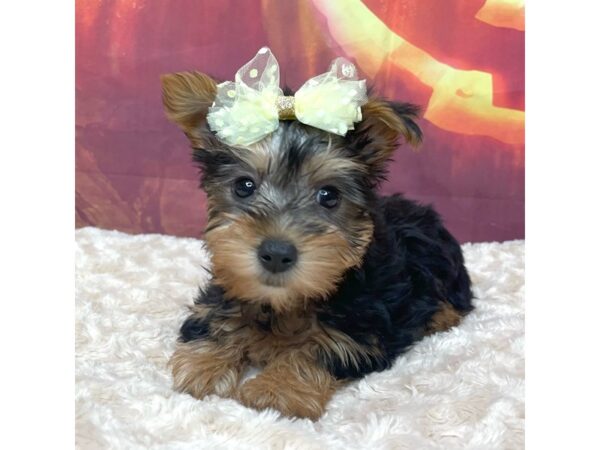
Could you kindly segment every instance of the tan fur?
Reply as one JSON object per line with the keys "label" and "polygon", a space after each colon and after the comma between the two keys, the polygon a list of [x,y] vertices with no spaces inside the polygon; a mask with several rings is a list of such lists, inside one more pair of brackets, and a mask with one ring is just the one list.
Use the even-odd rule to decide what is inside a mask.
{"label": "tan fur", "polygon": [[451,328],[458,325],[462,318],[461,314],[447,302],[440,303],[440,308],[432,317],[427,329],[427,335],[433,334],[433,333],[446,331]]}
{"label": "tan fur", "polygon": [[167,117],[181,128],[195,147],[202,146],[201,124],[206,120],[206,115],[216,96],[216,84],[214,80],[205,74],[197,72],[182,72],[161,76],[163,95],[163,103]]}
{"label": "tan fur", "polygon": [[362,112],[363,120],[357,124],[357,131],[368,130],[373,142],[362,151],[368,156],[367,160],[371,165],[383,167],[388,160],[399,145],[401,138],[407,143],[416,148],[421,143],[420,137],[411,130],[406,124],[403,117],[395,113],[388,103],[382,100],[374,99],[370,99],[366,104],[362,106]]}
{"label": "tan fur", "polygon": [[[212,254],[214,282],[224,288],[227,298],[234,298],[261,303],[269,303],[275,310],[282,311],[303,307],[307,300],[312,299],[324,298],[334,289],[346,270],[359,264],[372,235],[372,223],[366,218],[364,228],[351,244],[342,233],[333,228],[327,233],[316,235],[304,235],[285,220],[263,222],[247,217],[238,217],[230,216],[229,222],[213,228],[209,225],[205,237],[207,245]],[[280,286],[267,284],[259,278],[263,272],[256,257],[256,248],[265,237],[277,237],[281,235],[292,241],[298,249],[299,257],[297,265],[290,271],[273,278],[280,281]],[[223,215],[218,220],[223,221]]]}
{"label": "tan fur", "polygon": [[[237,304],[224,316],[211,322],[209,339],[183,344],[179,343],[171,361],[176,389],[188,393],[198,398],[214,393],[224,397],[236,397],[246,405],[260,409],[272,407],[290,416],[317,418],[321,415],[327,402],[340,383],[322,365],[322,356],[336,358],[358,367],[362,359],[379,356],[374,335],[372,347],[361,346],[344,334],[319,324],[314,311],[300,311],[283,315],[272,312],[268,313],[256,304]],[[264,368],[262,373],[238,388],[240,373],[248,364]]]}
{"label": "tan fur", "polygon": [[268,364],[260,375],[248,381],[240,388],[238,398],[240,402],[247,406],[257,409],[273,408],[290,417],[301,417],[316,420],[323,414],[326,405],[341,382],[336,381],[324,368],[316,366],[314,360],[305,356],[302,352],[288,354],[283,358],[277,359]]}
{"label": "tan fur", "polygon": [[[243,339],[247,348],[246,354],[248,359],[252,364],[262,366],[273,360],[287,357],[290,352],[298,356],[302,355],[306,359],[317,360],[319,353],[332,359],[336,357],[346,363],[359,367],[361,360],[379,356],[379,349],[374,345],[367,347],[360,346],[348,336],[337,330],[325,326],[319,323],[314,311],[302,310],[283,314],[273,313],[268,316],[268,332],[251,326],[244,331],[245,335]],[[242,323],[252,323],[260,313],[260,309],[254,305],[248,305],[243,311]]]}
{"label": "tan fur", "polygon": [[200,399],[207,395],[215,393],[223,397],[233,396],[237,388],[241,372],[244,368],[241,349],[236,346],[227,346],[219,345],[207,340],[199,340],[186,343],[178,343],[175,351],[170,360],[174,383],[174,388],[179,391],[188,393],[194,397]]}
{"label": "tan fur", "polygon": [[385,137],[391,144],[395,145],[397,140],[401,137],[409,144],[416,147],[421,143],[418,135],[414,134],[410,128],[408,128],[402,117],[396,114],[386,101],[375,99],[370,99],[362,108],[363,121],[359,123],[358,127],[371,127],[377,130],[378,134],[385,133]]}

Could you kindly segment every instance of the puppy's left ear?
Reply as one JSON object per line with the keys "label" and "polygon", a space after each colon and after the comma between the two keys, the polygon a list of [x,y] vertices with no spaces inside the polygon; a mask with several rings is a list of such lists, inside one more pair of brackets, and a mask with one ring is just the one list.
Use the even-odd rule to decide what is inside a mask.
{"label": "puppy's left ear", "polygon": [[386,164],[396,149],[403,143],[407,143],[416,149],[422,142],[422,132],[416,122],[420,112],[419,107],[408,103],[391,102],[377,99],[370,99],[362,108],[362,114],[363,120],[357,124],[355,130],[347,134],[350,144],[358,155],[371,169],[373,175],[377,178],[382,177],[385,173]]}

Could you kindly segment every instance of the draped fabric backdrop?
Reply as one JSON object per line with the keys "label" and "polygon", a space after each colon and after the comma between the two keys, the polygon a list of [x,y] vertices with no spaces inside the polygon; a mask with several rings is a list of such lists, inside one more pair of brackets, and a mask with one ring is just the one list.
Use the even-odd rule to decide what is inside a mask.
{"label": "draped fabric backdrop", "polygon": [[199,237],[205,221],[205,198],[198,188],[197,170],[191,163],[190,148],[183,134],[163,116],[159,74],[189,70],[201,70],[221,79],[231,79],[237,69],[267,44],[280,62],[282,82],[297,90],[307,78],[326,71],[331,60],[342,55],[355,62],[361,73],[383,97],[415,103],[423,107],[422,127],[425,137],[420,153],[401,146],[397,151],[383,193],[404,192],[407,196],[436,206],[450,229],[462,242],[524,238],[524,13],[522,0],[185,0],[167,1],[137,0],[78,0],[76,7],[76,226],[89,225],[135,233],[147,232]]}

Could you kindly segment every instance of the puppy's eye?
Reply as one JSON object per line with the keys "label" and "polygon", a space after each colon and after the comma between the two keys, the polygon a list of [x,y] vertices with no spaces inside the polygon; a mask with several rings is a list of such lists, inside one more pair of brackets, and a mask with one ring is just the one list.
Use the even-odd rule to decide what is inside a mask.
{"label": "puppy's eye", "polygon": [[329,209],[334,208],[339,202],[340,196],[338,190],[331,186],[325,186],[320,189],[317,193],[316,198],[317,202],[322,206]]}
{"label": "puppy's eye", "polygon": [[256,186],[253,180],[249,178],[241,178],[236,180],[234,184],[234,191],[237,196],[241,198],[245,198],[251,196],[254,192],[256,190]]}

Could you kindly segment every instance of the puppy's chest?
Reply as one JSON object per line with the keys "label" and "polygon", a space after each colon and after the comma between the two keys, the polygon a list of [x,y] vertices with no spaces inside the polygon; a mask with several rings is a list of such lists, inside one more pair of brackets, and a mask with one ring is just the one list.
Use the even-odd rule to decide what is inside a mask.
{"label": "puppy's chest", "polygon": [[247,335],[243,344],[246,348],[246,356],[253,364],[263,365],[272,360],[297,352],[313,353],[320,335],[324,333],[318,323],[316,313],[307,311],[282,315],[276,314],[268,308],[252,307],[242,310],[242,319],[246,325]]}

